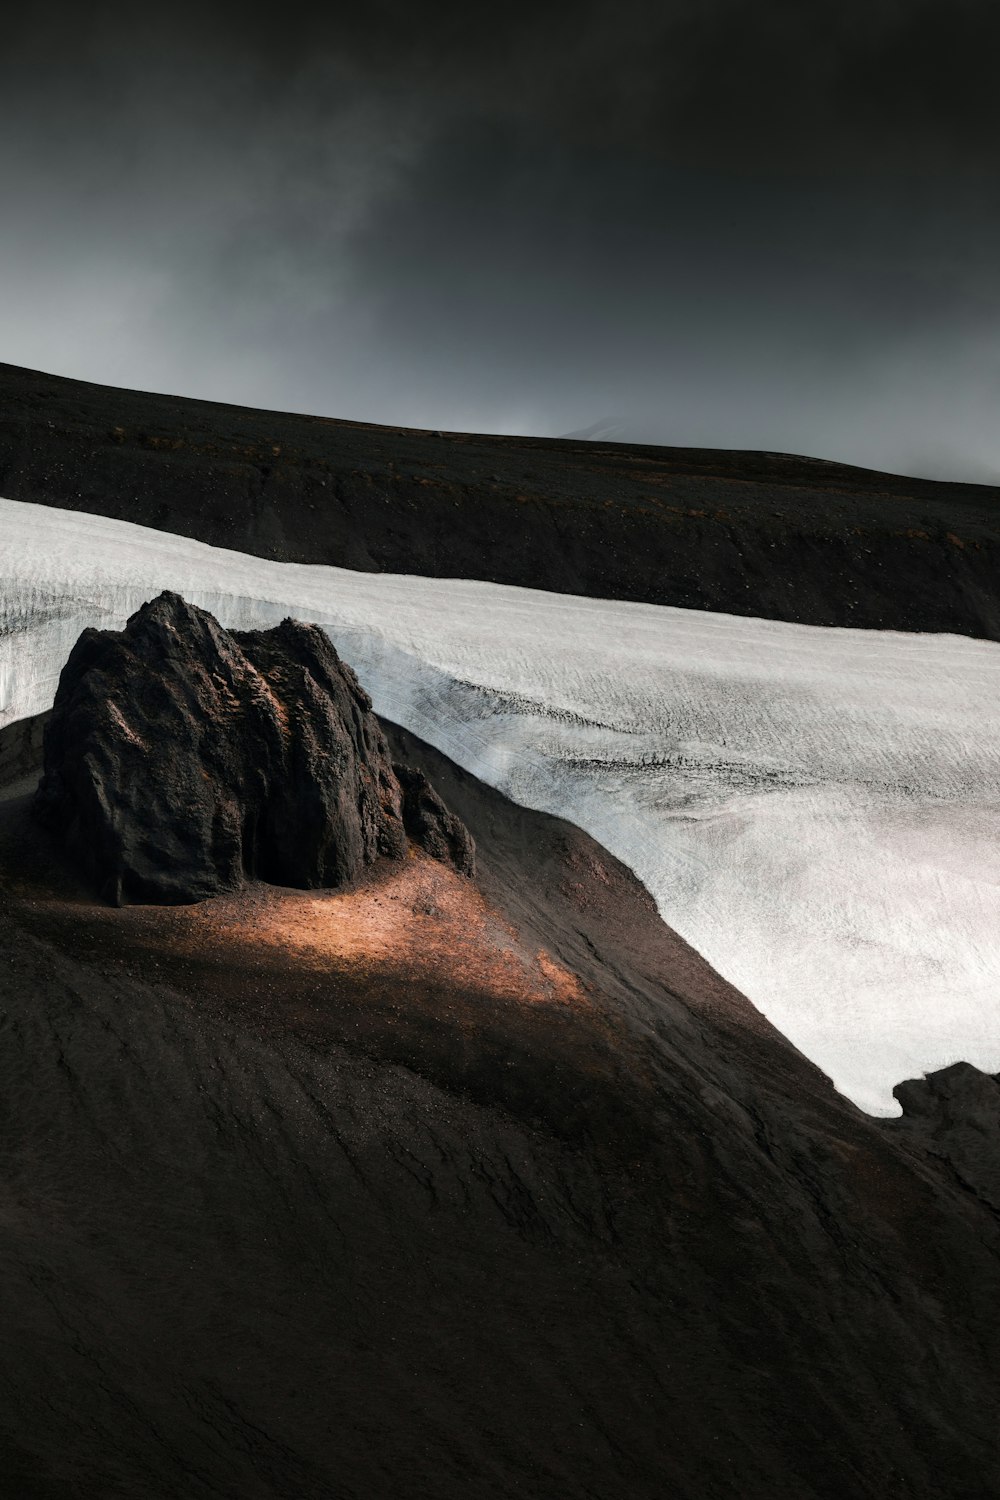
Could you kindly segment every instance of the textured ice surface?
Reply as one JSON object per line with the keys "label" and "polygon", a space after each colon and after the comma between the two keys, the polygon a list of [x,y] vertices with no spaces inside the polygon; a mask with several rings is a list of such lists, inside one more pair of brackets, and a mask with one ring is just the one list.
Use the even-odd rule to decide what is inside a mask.
{"label": "textured ice surface", "polygon": [[1000,1070],[1000,646],[956,637],[824,629],[660,607],[585,599],[484,583],[370,574],[267,562],[121,522],[0,500],[0,725],[50,706],[62,663],[85,624],[119,627],[141,602],[168,586],[235,627],[276,622],[287,613],[323,624],[370,692],[378,711],[423,736],[470,771],[527,805],[565,816],[590,832],[635,871],[653,892],[663,916],[865,1110],[896,1114],[892,1084],[962,1058],[991,1071]]}

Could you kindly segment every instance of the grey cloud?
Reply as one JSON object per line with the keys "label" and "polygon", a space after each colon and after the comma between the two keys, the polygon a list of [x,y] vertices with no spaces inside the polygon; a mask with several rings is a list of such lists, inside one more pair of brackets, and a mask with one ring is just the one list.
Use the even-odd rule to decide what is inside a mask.
{"label": "grey cloud", "polygon": [[842,5],[710,0],[566,6],[514,4],[498,19],[459,3],[312,9],[293,1],[281,8],[180,5],[156,16],[114,5],[59,8],[13,21],[0,62],[0,357],[87,377],[242,402],[425,425],[554,433],[585,428],[616,411],[623,435],[649,441],[791,448],[863,462],[980,478],[1000,472],[1000,441],[994,437],[1000,329],[1000,222],[992,171],[1000,139],[1000,99],[992,83],[1000,17],[986,4],[880,0]]}

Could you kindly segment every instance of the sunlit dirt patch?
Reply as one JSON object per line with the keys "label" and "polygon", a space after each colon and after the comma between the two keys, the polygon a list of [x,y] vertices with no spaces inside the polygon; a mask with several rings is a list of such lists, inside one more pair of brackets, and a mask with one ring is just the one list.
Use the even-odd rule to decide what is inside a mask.
{"label": "sunlit dirt patch", "polygon": [[3,860],[0,894],[30,929],[106,980],[125,981],[124,1004],[182,1003],[194,1014],[215,1015],[278,1047],[290,1038],[314,1047],[342,1046],[383,1064],[400,1065],[448,1088],[546,1124],[568,1139],[599,1136],[627,1154],[636,1149],[620,1085],[622,1071],[640,1088],[641,1063],[623,1060],[623,1040],[590,976],[573,973],[566,958],[522,933],[471,881],[413,848],[404,862],[382,862],[358,887],[340,891],[287,889],[258,883],[190,906],[137,905],[115,908],[98,903],[63,862],[46,857],[19,859],[17,876]]}
{"label": "sunlit dirt patch", "polygon": [[412,849],[404,865],[387,868],[355,891],[309,891],[259,886],[237,896],[217,898],[186,910],[183,927],[172,921],[172,943],[194,952],[205,944],[245,944],[262,958],[273,957],[318,975],[376,979],[381,971],[407,975],[410,981],[516,1003],[560,1005],[587,1003],[581,982],[551,954],[524,943],[499,913],[489,907],[473,883]]}
{"label": "sunlit dirt patch", "polygon": [[585,984],[552,952],[523,937],[505,916],[488,903],[476,884],[411,846],[404,863],[381,862],[359,885],[345,890],[301,890],[256,883],[190,906],[134,905],[116,909],[98,902],[59,861],[54,867],[42,860],[36,870],[23,862],[7,888],[43,928],[101,962],[125,967],[143,979],[176,983],[188,991],[225,994],[239,1001],[270,995],[287,1020],[306,1010],[316,1015],[358,1005],[391,1012],[400,1006],[470,1020],[476,1010],[513,1007],[552,1012],[594,1011]]}

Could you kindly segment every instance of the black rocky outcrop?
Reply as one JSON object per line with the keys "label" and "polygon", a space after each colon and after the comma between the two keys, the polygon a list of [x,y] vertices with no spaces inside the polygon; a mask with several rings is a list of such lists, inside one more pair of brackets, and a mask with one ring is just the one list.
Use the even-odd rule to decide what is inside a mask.
{"label": "black rocky outcrop", "polygon": [[193,902],[253,879],[297,887],[339,887],[354,880],[378,857],[403,858],[409,837],[468,876],[474,871],[474,844],[462,824],[451,815],[420,773],[395,767],[371,701],[320,627],[287,619],[272,630],[229,632],[207,613],[167,591],[135,613],[121,632],[85,629],[63,670],[44,744],[44,773],[34,804],[36,816],[64,842],[72,857],[111,902]]}
{"label": "black rocky outcrop", "polygon": [[896,1132],[916,1144],[949,1169],[963,1186],[1000,1217],[1000,1074],[988,1074],[963,1060],[918,1079],[903,1081],[892,1090],[904,1113],[901,1120],[892,1124]]}
{"label": "black rocky outcrop", "polygon": [[404,826],[407,834],[438,860],[451,864],[461,873],[472,876],[475,870],[474,844],[465,826],[445,805],[423,771],[395,763],[394,769],[402,790]]}

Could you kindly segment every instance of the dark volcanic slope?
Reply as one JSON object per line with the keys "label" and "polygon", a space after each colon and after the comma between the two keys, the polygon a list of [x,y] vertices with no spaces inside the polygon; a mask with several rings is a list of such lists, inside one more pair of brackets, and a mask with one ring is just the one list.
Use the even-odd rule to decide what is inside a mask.
{"label": "dark volcanic slope", "polygon": [[[393,732],[393,752],[424,768],[477,838],[481,889],[422,854],[361,890],[324,894],[256,889],[189,908],[100,908],[58,866],[28,821],[26,797],[0,805],[0,1257],[3,1265],[0,1422],[8,1494],[35,1500],[107,1496],[314,1500],[821,1500],[975,1500],[1000,1492],[995,1420],[1000,1388],[994,1333],[1000,1278],[1000,1224],[983,1163],[997,1118],[982,1074],[910,1091],[911,1119],[880,1123],[862,1116],[664,925],[634,878],[577,829],[511,805],[414,740]],[[20,734],[5,763],[23,771],[32,739]]]}
{"label": "dark volcanic slope", "polygon": [[0,365],[0,495],[130,520],[269,558],[430,575],[470,577],[590,595],[669,604],[816,624],[949,631],[1000,640],[1000,492],[991,487],[920,481],[792,456],[417,431],[262,411],[107,388]]}

